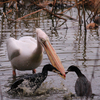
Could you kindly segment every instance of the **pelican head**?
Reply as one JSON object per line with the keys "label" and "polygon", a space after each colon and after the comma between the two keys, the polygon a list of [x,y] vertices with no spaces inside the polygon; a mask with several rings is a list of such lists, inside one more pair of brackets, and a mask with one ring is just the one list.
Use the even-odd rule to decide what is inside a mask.
{"label": "pelican head", "polygon": [[64,68],[59,58],[54,49],[49,41],[49,37],[47,36],[45,32],[38,28],[36,29],[37,37],[38,41],[41,43],[45,50],[51,63],[56,69],[60,71],[60,76],[65,79],[65,77],[66,77]]}

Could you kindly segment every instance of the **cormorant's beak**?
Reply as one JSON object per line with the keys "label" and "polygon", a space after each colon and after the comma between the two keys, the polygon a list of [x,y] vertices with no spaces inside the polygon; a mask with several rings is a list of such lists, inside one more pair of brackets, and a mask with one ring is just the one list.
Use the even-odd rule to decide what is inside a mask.
{"label": "cormorant's beak", "polygon": [[59,71],[60,71],[60,75],[64,80],[66,77],[65,70],[59,58],[54,49],[51,45],[48,39],[46,41],[42,42],[45,50],[52,65]]}
{"label": "cormorant's beak", "polygon": [[67,74],[69,72],[67,71],[64,73]]}
{"label": "cormorant's beak", "polygon": [[53,69],[52,72],[56,73],[61,76],[61,77],[65,79],[66,78],[62,75],[60,71]]}

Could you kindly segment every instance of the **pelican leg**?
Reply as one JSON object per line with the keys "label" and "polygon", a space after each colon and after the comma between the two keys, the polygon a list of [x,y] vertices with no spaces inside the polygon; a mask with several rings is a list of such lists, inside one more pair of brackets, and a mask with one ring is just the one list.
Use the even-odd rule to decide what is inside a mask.
{"label": "pelican leg", "polygon": [[13,70],[13,78],[17,77],[16,76],[16,72],[14,68]]}
{"label": "pelican leg", "polygon": [[36,73],[36,69],[33,69],[32,72],[33,74]]}

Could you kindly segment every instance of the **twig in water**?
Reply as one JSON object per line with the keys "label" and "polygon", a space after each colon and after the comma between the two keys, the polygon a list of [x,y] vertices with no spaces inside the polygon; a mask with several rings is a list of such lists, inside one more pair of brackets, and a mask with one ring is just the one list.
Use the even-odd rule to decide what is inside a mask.
{"label": "twig in water", "polygon": [[49,10],[47,9],[43,6],[39,5],[34,2],[33,2],[35,5],[41,8],[51,14],[54,15],[54,16],[60,18],[58,19],[62,19],[66,21],[68,20],[66,19],[61,17],[53,13]]}
{"label": "twig in water", "polygon": [[17,19],[17,21],[22,19],[28,16],[36,13],[41,11],[42,10],[44,9],[40,9],[36,11],[26,15],[22,17]]}

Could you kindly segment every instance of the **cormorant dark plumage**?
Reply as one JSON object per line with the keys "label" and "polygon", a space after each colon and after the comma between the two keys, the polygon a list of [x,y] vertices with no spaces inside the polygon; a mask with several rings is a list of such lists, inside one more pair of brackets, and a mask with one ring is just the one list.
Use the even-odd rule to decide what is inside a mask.
{"label": "cormorant dark plumage", "polygon": [[91,84],[88,80],[84,74],[82,74],[79,68],[73,65],[71,66],[67,69],[66,75],[69,71],[73,71],[76,72],[76,73],[78,77],[78,78],[75,84],[75,91],[78,97],[79,96],[81,97],[86,96],[86,98],[90,97],[92,94]]}
{"label": "cormorant dark plumage", "polygon": [[20,91],[18,90],[23,91],[23,88],[21,87],[28,87],[32,89],[33,93],[35,92],[37,88],[39,88],[42,83],[46,78],[48,74],[48,70],[49,71],[55,72],[59,74],[60,72],[54,67],[50,64],[48,64],[44,66],[42,70],[42,73],[28,74],[28,75],[21,78],[17,80],[11,85],[11,89],[10,90]]}

